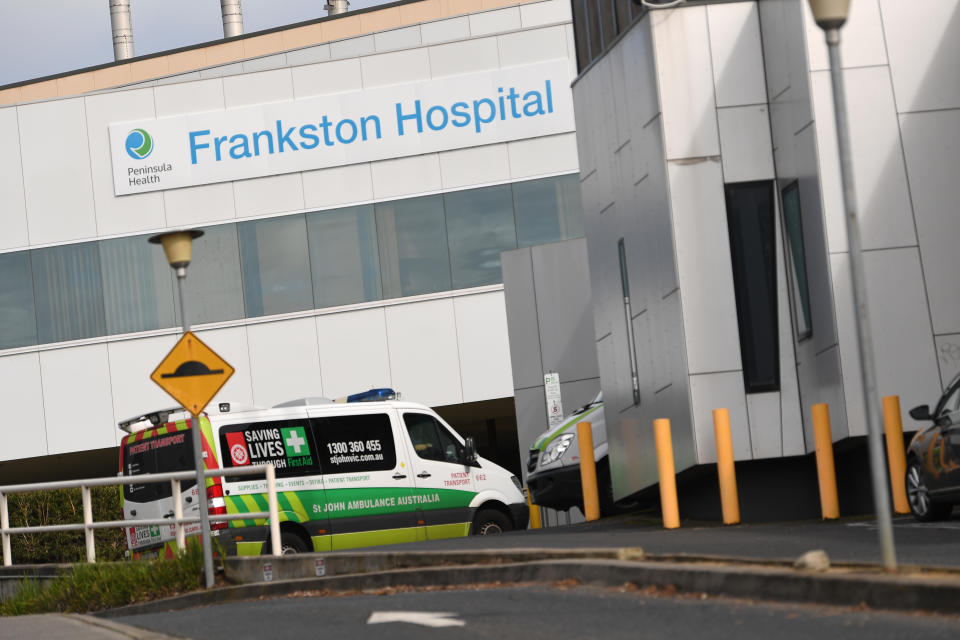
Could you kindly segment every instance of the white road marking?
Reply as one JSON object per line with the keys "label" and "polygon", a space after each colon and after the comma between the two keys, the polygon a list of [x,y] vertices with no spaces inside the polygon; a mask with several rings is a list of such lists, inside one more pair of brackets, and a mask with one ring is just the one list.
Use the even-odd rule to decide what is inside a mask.
{"label": "white road marking", "polygon": [[456,613],[446,612],[406,611],[376,611],[371,613],[368,624],[375,624],[395,622],[402,622],[432,627],[465,626],[465,622],[455,618]]}

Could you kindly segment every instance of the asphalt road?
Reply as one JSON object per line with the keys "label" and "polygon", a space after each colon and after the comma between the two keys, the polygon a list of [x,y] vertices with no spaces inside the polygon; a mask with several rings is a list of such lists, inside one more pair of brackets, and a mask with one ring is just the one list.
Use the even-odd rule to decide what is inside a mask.
{"label": "asphalt road", "polygon": [[[384,551],[419,550],[452,550],[518,548],[642,547],[647,553],[708,555],[767,560],[793,560],[805,552],[814,549],[825,549],[832,561],[880,564],[878,536],[874,521],[866,519],[846,519],[838,521],[811,521],[727,526],[683,521],[680,529],[665,531],[657,519],[644,515],[628,515],[586,523],[536,530],[513,532],[494,537],[472,537],[377,547]],[[937,523],[918,523],[908,516],[897,516],[894,521],[894,533],[898,562],[902,565],[941,567],[960,567],[960,509],[952,519]]]}
{"label": "asphalt road", "polygon": [[[651,593],[632,588],[608,589],[563,585],[389,593],[385,595],[355,595],[331,597],[295,597],[233,603],[166,613],[116,618],[116,622],[197,640],[285,639],[386,637],[393,639],[454,638],[461,640],[472,638],[522,638],[526,640],[568,638],[654,638],[664,640],[675,638],[747,639],[805,640],[820,637],[879,640],[899,638],[960,638],[960,618],[939,616],[856,610],[821,606],[784,604]],[[401,621],[376,622],[401,616],[421,620],[432,617],[446,627],[430,627],[420,623]]]}

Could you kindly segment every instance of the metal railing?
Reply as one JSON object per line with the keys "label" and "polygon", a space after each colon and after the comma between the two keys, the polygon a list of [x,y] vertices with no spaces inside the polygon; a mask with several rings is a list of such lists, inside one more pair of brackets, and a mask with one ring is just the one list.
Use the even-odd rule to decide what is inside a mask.
{"label": "metal railing", "polygon": [[[181,495],[180,487],[181,481],[197,478],[194,471],[175,472],[78,480],[58,482],[0,486],[0,536],[4,566],[12,566],[10,536],[16,534],[70,531],[83,531],[85,536],[87,562],[96,562],[94,535],[95,529],[124,528],[131,526],[174,526],[177,546],[181,551],[186,548],[184,524],[200,523],[200,515],[184,517],[182,500],[175,498]],[[173,518],[124,520],[94,522],[92,516],[91,487],[152,483],[166,481],[171,483],[174,509]],[[8,509],[8,494],[71,488],[81,488],[83,512],[83,523],[16,527],[10,527]],[[268,519],[269,525],[272,555],[280,555],[281,548],[275,470],[273,465],[225,469],[205,470],[203,477],[265,475],[268,500],[268,512],[209,515],[209,520],[217,522],[235,520]],[[204,502],[201,498],[199,507],[204,509]]]}

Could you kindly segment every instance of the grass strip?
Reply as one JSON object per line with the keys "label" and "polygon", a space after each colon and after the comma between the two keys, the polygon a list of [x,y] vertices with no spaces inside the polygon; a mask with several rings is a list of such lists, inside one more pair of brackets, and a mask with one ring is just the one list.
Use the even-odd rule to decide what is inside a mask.
{"label": "grass strip", "polygon": [[45,586],[34,580],[26,580],[14,597],[0,601],[0,615],[5,616],[57,612],[85,613],[172,596],[199,589],[203,584],[203,557],[200,545],[189,545],[187,551],[175,559],[75,565],[73,570],[58,577]]}

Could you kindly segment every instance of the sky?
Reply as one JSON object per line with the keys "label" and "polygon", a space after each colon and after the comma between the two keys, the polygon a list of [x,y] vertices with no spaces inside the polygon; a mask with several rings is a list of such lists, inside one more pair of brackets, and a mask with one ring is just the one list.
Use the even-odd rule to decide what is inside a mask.
{"label": "sky", "polygon": [[[0,86],[102,64],[114,61],[108,0],[0,0]],[[223,35],[219,0],[130,0],[135,55],[139,56],[220,39]],[[326,16],[325,0],[241,0],[245,34]],[[350,11],[384,3],[393,0],[350,0]]]}

